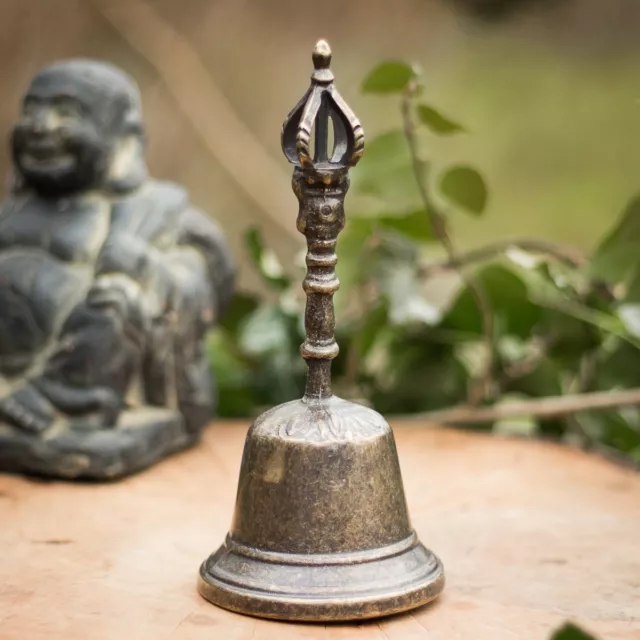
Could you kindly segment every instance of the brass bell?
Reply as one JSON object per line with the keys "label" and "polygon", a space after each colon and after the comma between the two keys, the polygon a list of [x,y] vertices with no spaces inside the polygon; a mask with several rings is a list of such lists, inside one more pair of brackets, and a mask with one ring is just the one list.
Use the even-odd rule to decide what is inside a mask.
{"label": "brass bell", "polygon": [[[371,618],[413,609],[439,596],[445,584],[441,561],[420,543],[410,524],[393,433],[385,419],[375,411],[331,395],[330,362],[339,352],[334,337],[333,295],[339,284],[335,272],[337,235],[344,225],[344,199],[349,185],[348,170],[361,158],[365,146],[362,126],[334,87],[330,66],[331,52],[326,41],[319,41],[314,49],[311,87],[285,120],[282,132],[283,151],[294,167],[293,188],[300,204],[296,228],[307,237],[307,275],[302,285],[307,295],[305,318],[306,339],[300,350],[309,368],[304,398],[269,409],[253,423],[246,438],[232,526],[222,546],[203,563],[200,570],[199,593],[214,604],[234,611],[267,618],[307,621],[332,621]],[[329,118],[335,127],[333,149],[329,150]],[[310,151],[311,133],[315,127],[315,149]]]}

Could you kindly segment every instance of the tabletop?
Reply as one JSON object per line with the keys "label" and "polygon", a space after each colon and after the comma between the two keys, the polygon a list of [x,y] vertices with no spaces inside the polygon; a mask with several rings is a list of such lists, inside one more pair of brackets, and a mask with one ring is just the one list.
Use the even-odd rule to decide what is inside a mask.
{"label": "tabletop", "polygon": [[448,583],[439,601],[410,613],[360,624],[305,625],[265,621],[227,612],[203,600],[195,589],[200,562],[221,543],[231,521],[246,422],[217,422],[208,429],[201,444],[127,480],[104,485],[49,482],[0,474],[0,640],[160,640],[374,639],[383,640],[546,640],[554,629],[568,619],[606,640],[640,639],[640,475],[596,457],[554,444],[437,428],[414,421],[393,421],[411,519],[422,541],[443,559]]}

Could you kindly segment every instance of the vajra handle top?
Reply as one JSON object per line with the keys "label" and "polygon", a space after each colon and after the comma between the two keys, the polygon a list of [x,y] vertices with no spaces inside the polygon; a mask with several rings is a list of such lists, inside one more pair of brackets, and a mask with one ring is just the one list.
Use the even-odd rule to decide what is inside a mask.
{"label": "vajra handle top", "polygon": [[[345,225],[344,200],[349,184],[348,170],[362,158],[364,147],[364,133],[361,124],[335,88],[333,74],[330,69],[331,51],[327,42],[321,39],[316,45],[312,55],[314,70],[311,76],[311,86],[287,117],[282,127],[282,148],[287,159],[294,165],[293,190],[299,201],[297,228],[306,237],[308,250],[306,256],[307,273],[302,286],[307,296],[305,314],[305,340],[301,347],[301,354],[309,366],[304,402],[322,402],[331,397],[331,360],[338,355],[339,349],[334,336],[335,324],[333,297],[339,286],[335,268],[337,257],[335,250],[338,234]],[[310,137],[315,130],[313,149]],[[329,133],[333,125],[333,145]]]}
{"label": "vajra handle top", "polygon": [[[360,122],[340,95],[333,83],[334,76],[330,68],[332,54],[328,43],[324,40],[319,40],[315,46],[312,55],[314,70],[311,76],[311,85],[302,98],[287,116],[282,129],[282,148],[289,162],[302,168],[328,170],[354,166],[364,154],[364,133]],[[333,122],[334,133],[333,148],[329,150],[329,119]],[[311,133],[315,126],[314,152],[311,151]]]}

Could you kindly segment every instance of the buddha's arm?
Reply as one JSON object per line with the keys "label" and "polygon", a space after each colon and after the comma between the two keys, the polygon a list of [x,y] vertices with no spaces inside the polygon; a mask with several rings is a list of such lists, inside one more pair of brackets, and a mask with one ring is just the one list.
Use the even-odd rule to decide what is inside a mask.
{"label": "buddha's arm", "polygon": [[171,242],[167,244],[166,237],[161,233],[154,237],[127,236],[113,239],[103,252],[96,271],[96,279],[90,298],[103,299],[109,290],[139,306],[144,306],[143,315],[156,317],[170,310],[192,312],[202,315],[205,325],[210,324],[226,310],[232,295],[235,277],[235,267],[228,245],[218,224],[197,209],[187,207],[175,222],[176,228],[170,229]]}
{"label": "buddha's arm", "polygon": [[[38,430],[51,421],[49,416],[40,417],[40,398],[52,403],[62,413],[77,415],[91,414],[101,416],[101,426],[113,426],[124,404],[131,378],[141,358],[158,358],[157,369],[151,373],[163,376],[168,361],[161,356],[167,349],[185,360],[179,371],[191,371],[192,366],[199,363],[202,336],[228,304],[233,285],[234,269],[230,254],[217,226],[197,211],[188,210],[181,219],[176,240],[168,247],[160,241],[129,236],[115,239],[103,254],[97,266],[93,285],[86,299],[73,310],[62,329],[57,348],[50,354],[43,374],[29,383],[29,393],[37,393],[37,399],[13,393],[6,413],[11,413],[11,419],[25,428]],[[183,400],[189,397],[189,381],[181,381]],[[200,391],[196,380],[191,394],[199,398]]]}
{"label": "buddha's arm", "polygon": [[96,269],[94,286],[89,298],[96,301],[107,299],[111,295],[126,299],[137,306],[145,306],[144,315],[159,316],[169,309],[179,310],[183,303],[192,306],[187,300],[195,296],[210,310],[213,317],[219,316],[226,308],[230,300],[234,282],[235,271],[231,255],[220,229],[215,222],[194,208],[186,208],[169,227],[156,226],[150,236],[143,230],[138,234],[115,234],[110,237],[102,251]]}
{"label": "buddha's arm", "polygon": [[226,309],[231,300],[235,282],[236,270],[232,255],[221,229],[216,222],[195,208],[189,208],[183,212],[180,221],[179,245],[184,249],[189,248],[200,256],[205,268],[204,276],[211,295],[214,317],[219,317]]}

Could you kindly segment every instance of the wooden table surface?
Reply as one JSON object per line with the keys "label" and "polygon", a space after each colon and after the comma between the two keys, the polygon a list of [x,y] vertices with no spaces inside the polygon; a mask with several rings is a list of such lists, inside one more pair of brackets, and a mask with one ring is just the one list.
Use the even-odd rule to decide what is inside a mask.
{"label": "wooden table surface", "polygon": [[133,478],[110,485],[76,485],[0,475],[0,639],[5,640],[164,640],[266,640],[310,639],[449,640],[545,640],[553,629],[569,618],[605,639],[640,639],[640,475],[597,458],[547,443],[513,440],[427,427],[415,421],[394,425],[412,521],[424,543],[433,548],[444,561],[448,582],[443,597],[435,604],[401,616],[359,625],[296,625],[257,620],[221,610],[201,599],[195,589],[198,564],[221,542],[230,523],[246,423],[218,423],[211,427],[201,445]]}

